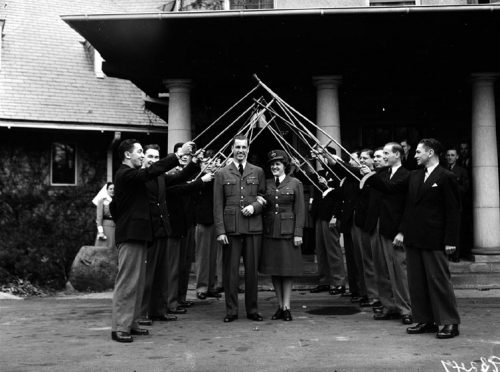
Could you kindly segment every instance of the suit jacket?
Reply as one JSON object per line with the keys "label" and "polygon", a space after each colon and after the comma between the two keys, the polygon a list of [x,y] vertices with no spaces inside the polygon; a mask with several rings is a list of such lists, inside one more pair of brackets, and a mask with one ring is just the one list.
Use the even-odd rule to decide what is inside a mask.
{"label": "suit jacket", "polygon": [[[311,208],[311,215],[314,220],[320,220],[329,221],[338,209],[338,192],[336,193],[335,191],[338,187],[339,183],[329,171],[325,170],[321,170],[317,173],[326,179],[329,187],[334,188],[334,190],[330,191],[324,198],[321,192],[316,188],[314,188],[313,198],[313,202]],[[315,178],[312,179],[317,178],[317,176],[311,176]],[[327,187],[324,187],[324,190],[327,190]]]}
{"label": "suit jacket", "polygon": [[384,169],[381,173],[377,173],[367,179],[365,184],[369,185],[380,193],[379,218],[379,234],[389,239],[393,239],[399,231],[405,209],[406,197],[408,190],[408,183],[410,172],[401,165],[390,179],[389,169]]}
{"label": "suit jacket", "polygon": [[305,218],[305,212],[304,195],[302,183],[297,179],[287,175],[282,182],[276,187],[274,178],[266,180],[266,192],[265,197],[267,201],[264,211],[264,236],[272,238],[291,238],[295,236],[302,237]]}
{"label": "suit jacket", "polygon": [[455,164],[455,165],[451,170],[451,171],[456,177],[459,188],[461,193],[462,199],[467,195],[470,189],[470,183],[468,171],[464,168],[457,164]]}
{"label": "suit jacket", "polygon": [[353,221],[353,215],[354,211],[360,192],[359,186],[359,182],[353,178],[345,177],[341,183],[339,195],[340,201],[340,231],[343,233],[350,233]]}
{"label": "suit jacket", "polygon": [[[234,163],[221,169],[216,175],[214,185],[214,221],[217,236],[224,234],[230,235],[253,234],[261,234],[263,230],[262,219],[261,213],[263,208],[261,204],[257,202],[256,198],[258,194],[265,195],[265,177],[263,169],[247,162],[242,176],[240,174]],[[246,217],[241,213],[241,209],[248,205],[254,206],[254,212],[251,216]]]}
{"label": "suit jacket", "polygon": [[460,214],[461,208],[460,193],[456,179],[453,173],[438,165],[424,183],[425,169],[413,170],[409,177],[409,184],[404,215],[400,229],[404,234],[404,242],[407,247],[425,250],[444,250],[445,245],[457,246],[459,234]]}
{"label": "suit jacket", "polygon": [[110,206],[112,215],[116,224],[116,228],[115,235],[117,244],[126,241],[152,241],[153,237],[153,232],[150,214],[149,202],[145,184],[148,180],[154,179],[163,173],[174,167],[178,164],[178,160],[175,154],[171,154],[166,157],[153,164],[151,167],[143,169],[130,168],[128,165],[122,164],[115,174],[115,195]]}

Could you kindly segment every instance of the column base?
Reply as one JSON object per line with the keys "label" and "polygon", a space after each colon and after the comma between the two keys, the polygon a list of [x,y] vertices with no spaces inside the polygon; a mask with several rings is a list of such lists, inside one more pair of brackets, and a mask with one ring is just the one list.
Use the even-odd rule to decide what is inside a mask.
{"label": "column base", "polygon": [[482,256],[483,255],[485,256],[500,255],[500,245],[499,247],[477,248],[473,248],[470,252],[474,255]]}

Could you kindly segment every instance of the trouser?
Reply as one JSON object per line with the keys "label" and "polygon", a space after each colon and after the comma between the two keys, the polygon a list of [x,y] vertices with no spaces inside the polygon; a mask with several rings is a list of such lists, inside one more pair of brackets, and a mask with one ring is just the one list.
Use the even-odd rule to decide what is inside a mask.
{"label": "trouser", "polygon": [[238,315],[238,295],[239,273],[240,258],[242,255],[245,269],[245,304],[247,315],[257,313],[258,309],[257,303],[258,287],[258,273],[257,271],[261,246],[261,234],[252,235],[228,236],[229,244],[223,247],[223,280],[225,292],[226,309],[227,315]]}
{"label": "trouser", "polygon": [[222,288],[223,286],[223,248],[221,244],[217,244],[216,247],[216,252],[217,250],[216,257],[216,288]]}
{"label": "trouser", "polygon": [[141,309],[141,316],[144,317],[156,316],[164,314],[167,301],[167,290],[169,271],[167,257],[167,237],[163,238],[156,238],[152,244],[148,247],[147,256],[146,277]]}
{"label": "trouser", "polygon": [[318,219],[315,223],[316,254],[318,263],[319,279],[319,284],[329,284],[331,287],[336,286],[345,286],[345,269],[343,257],[339,239],[340,235],[337,228],[329,228],[329,223],[330,222]]}
{"label": "trouser", "polygon": [[140,328],[137,322],[139,320],[144,288],[147,256],[147,246],[146,242],[125,242],[117,244],[118,254],[118,272],[116,277],[112,303],[112,331],[128,332],[132,329]]}
{"label": "trouser", "polygon": [[373,253],[373,257],[375,277],[375,282],[377,286],[378,298],[384,308],[392,312],[397,312],[397,307],[395,303],[392,285],[391,282],[391,277],[389,273],[389,267],[384,250],[378,228],[378,222],[377,226],[370,236],[370,241]]}
{"label": "trouser", "polygon": [[430,323],[434,322],[439,325],[450,324],[460,324],[460,318],[458,313],[456,300],[452,284],[446,255],[444,251],[424,250],[413,248],[407,246],[408,276],[409,291],[412,307],[413,318],[415,322],[422,323]]}
{"label": "trouser", "polygon": [[378,291],[375,276],[373,260],[373,255],[371,247],[369,234],[361,229],[354,222],[351,229],[351,234],[353,242],[353,250],[356,263],[360,273],[360,294],[369,298],[374,299],[378,298]]}
{"label": "trouser", "polygon": [[168,237],[167,242],[167,248],[166,252],[167,256],[168,273],[166,290],[166,294],[164,292],[164,296],[166,295],[167,301],[167,310],[175,310],[178,306],[179,276],[179,268],[181,245],[181,238]]}
{"label": "trouser", "polygon": [[187,232],[185,237],[181,239],[179,266],[178,296],[178,301],[185,301],[187,293],[191,269],[191,265],[194,260],[195,253],[195,230],[194,226],[188,228]]}
{"label": "trouser", "polygon": [[199,293],[205,293],[208,291],[214,292],[215,288],[216,267],[217,249],[218,245],[215,234],[215,227],[212,223],[211,225],[197,224],[195,232],[196,254],[196,291]]}
{"label": "trouser", "polygon": [[343,233],[344,246],[347,274],[348,281],[349,285],[349,291],[354,294],[359,294],[359,289],[360,285],[359,280],[359,272],[358,272],[354,256],[353,248],[353,244],[352,237],[350,231]]}

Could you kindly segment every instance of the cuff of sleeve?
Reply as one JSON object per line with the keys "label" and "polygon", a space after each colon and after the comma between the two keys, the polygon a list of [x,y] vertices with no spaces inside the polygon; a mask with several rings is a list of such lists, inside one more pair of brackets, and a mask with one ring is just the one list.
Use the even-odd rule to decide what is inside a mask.
{"label": "cuff of sleeve", "polygon": [[98,233],[102,233],[100,234],[104,233],[103,227],[101,226],[99,226],[97,227]]}
{"label": "cuff of sleeve", "polygon": [[369,178],[375,174],[377,173],[373,171],[373,172],[367,174],[361,179],[359,187],[361,188],[359,189],[363,189],[364,186],[366,182]]}

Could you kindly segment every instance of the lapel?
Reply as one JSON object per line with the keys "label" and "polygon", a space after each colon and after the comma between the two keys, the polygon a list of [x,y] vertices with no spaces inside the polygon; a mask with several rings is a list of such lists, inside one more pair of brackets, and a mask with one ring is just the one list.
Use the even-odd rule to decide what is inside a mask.
{"label": "lapel", "polygon": [[420,188],[418,198],[417,200],[420,200],[421,198],[425,193],[427,191],[432,188],[432,185],[436,183],[436,182],[440,177],[440,175],[442,171],[442,166],[438,165],[431,174],[430,174],[425,182],[423,182],[423,180],[425,176],[425,169],[423,169],[422,183],[420,184]]}
{"label": "lapel", "polygon": [[284,187],[289,183],[290,177],[287,175],[286,175],[282,182],[279,185],[277,189],[279,190],[280,189]]}
{"label": "lapel", "polygon": [[[253,166],[247,161],[246,165],[244,169],[243,175],[240,177],[243,179],[245,179],[248,175],[252,174],[253,170]],[[238,173],[239,175],[239,170]]]}
{"label": "lapel", "polygon": [[[242,177],[241,176],[237,167],[235,163],[236,162],[234,162],[230,164],[229,169],[230,172],[238,177]],[[247,164],[248,166],[248,163]]]}
{"label": "lapel", "polygon": [[425,174],[425,170],[426,169],[422,168],[415,171],[416,175],[414,179],[415,180],[416,188],[415,202],[419,201],[420,200],[422,191],[422,187],[424,183]]}
{"label": "lapel", "polygon": [[165,175],[163,174],[157,178],[158,182],[158,189],[159,201],[161,202],[165,201],[165,195],[166,197],[165,190]]}

